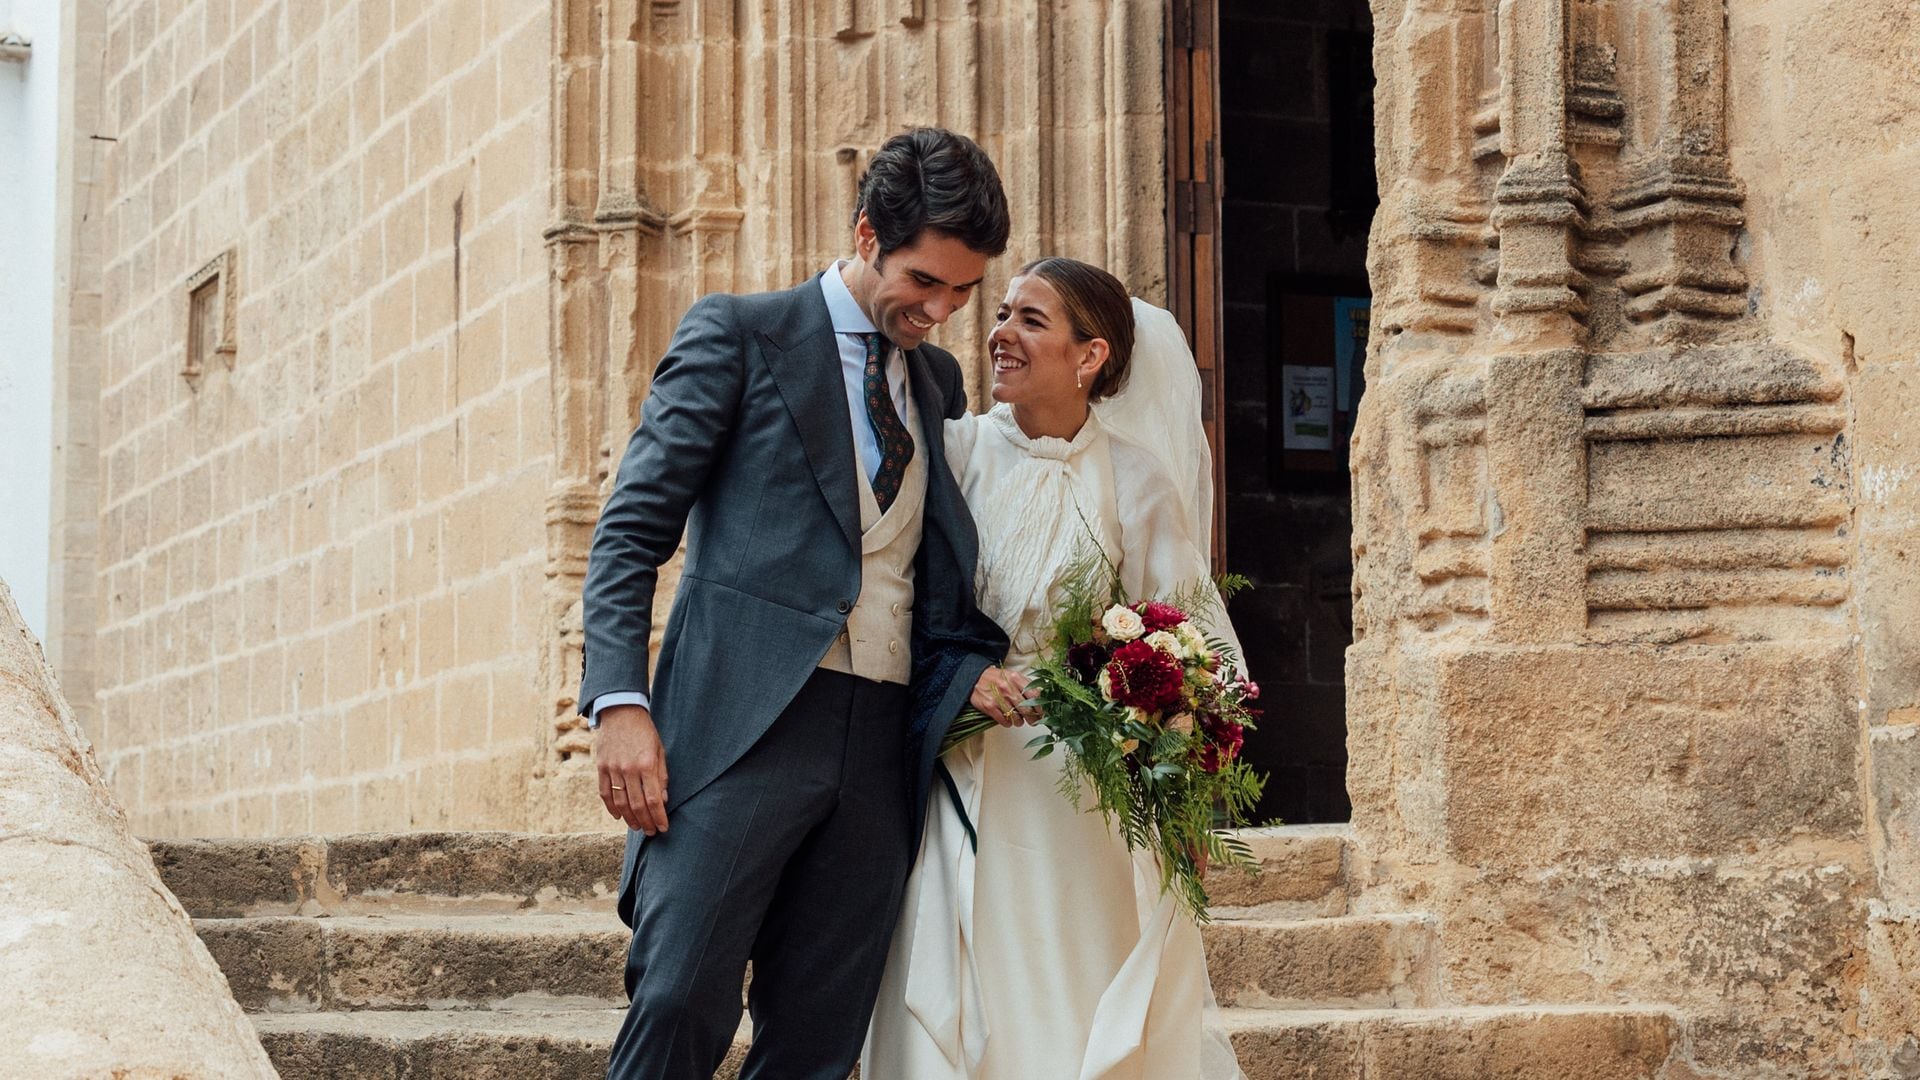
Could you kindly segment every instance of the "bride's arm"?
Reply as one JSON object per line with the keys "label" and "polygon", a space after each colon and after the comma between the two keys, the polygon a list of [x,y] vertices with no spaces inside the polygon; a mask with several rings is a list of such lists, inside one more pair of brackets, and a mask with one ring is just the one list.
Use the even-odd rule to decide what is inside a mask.
{"label": "bride's arm", "polygon": [[1245,671],[1245,655],[1224,604],[1211,589],[1212,573],[1210,554],[1200,549],[1189,528],[1185,503],[1174,483],[1150,452],[1117,438],[1112,441],[1116,507],[1121,528],[1122,548],[1119,570],[1126,595],[1140,600],[1188,591],[1205,581],[1215,599],[1212,610],[1190,612],[1205,632],[1226,642],[1239,660],[1236,666]]}

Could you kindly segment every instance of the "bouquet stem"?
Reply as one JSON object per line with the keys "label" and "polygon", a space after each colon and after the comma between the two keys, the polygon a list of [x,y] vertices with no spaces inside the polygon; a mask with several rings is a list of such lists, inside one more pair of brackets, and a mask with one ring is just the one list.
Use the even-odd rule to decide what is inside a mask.
{"label": "bouquet stem", "polygon": [[995,722],[977,709],[969,709],[958,716],[952,723],[941,744],[940,755],[944,756],[966,741],[996,726]]}

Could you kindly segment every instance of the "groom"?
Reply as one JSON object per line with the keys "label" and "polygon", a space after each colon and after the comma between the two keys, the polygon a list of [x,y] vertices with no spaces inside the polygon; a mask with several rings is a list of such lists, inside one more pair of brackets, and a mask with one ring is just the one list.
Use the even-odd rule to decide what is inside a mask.
{"label": "groom", "polygon": [[[966,412],[959,366],[925,337],[970,300],[1009,235],[1007,202],[991,160],[968,138],[933,128],[897,135],[874,156],[859,188],[852,257],[784,293],[705,296],[686,313],[656,375],[594,537],[584,594],[585,651],[581,706],[594,723],[600,795],[609,812],[630,825],[618,907],[634,932],[624,980],[632,1003],[613,1048],[609,1078],[707,1080],[721,1062],[739,1025],[741,982],[750,960],[753,1040],[742,1078],[844,1080],[858,1058],[920,828],[932,764],[946,725],[1005,652],[1005,637],[973,606],[974,526],[945,460],[942,421]],[[685,528],[686,563],[650,686],[647,649],[658,569],[673,553]]]}

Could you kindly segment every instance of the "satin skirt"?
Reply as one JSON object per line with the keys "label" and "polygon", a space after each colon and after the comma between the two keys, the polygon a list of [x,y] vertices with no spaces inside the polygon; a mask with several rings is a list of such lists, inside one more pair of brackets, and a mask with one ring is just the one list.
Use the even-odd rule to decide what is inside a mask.
{"label": "satin skirt", "polygon": [[945,784],[934,784],[927,828],[891,946],[863,1058],[862,1075],[880,1080],[1032,1080],[1037,1077],[1089,1080],[1237,1080],[1242,1076],[1214,1010],[1199,930],[1171,895],[1161,895],[1157,868],[1148,853],[1130,853],[1084,792],[1080,812],[1062,791],[1060,754],[1034,761],[1026,747],[1037,728],[992,729],[946,760],[978,837],[976,853]]}

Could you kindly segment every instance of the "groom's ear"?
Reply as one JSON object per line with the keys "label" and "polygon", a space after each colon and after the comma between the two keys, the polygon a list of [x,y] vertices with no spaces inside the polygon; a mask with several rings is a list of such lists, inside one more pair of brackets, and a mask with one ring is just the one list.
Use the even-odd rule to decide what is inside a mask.
{"label": "groom's ear", "polygon": [[865,262],[873,265],[877,262],[879,243],[876,230],[863,209],[856,217],[855,228],[856,254]]}

